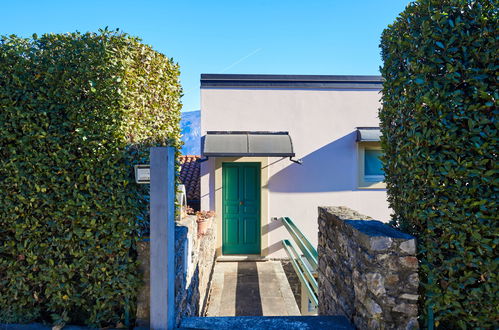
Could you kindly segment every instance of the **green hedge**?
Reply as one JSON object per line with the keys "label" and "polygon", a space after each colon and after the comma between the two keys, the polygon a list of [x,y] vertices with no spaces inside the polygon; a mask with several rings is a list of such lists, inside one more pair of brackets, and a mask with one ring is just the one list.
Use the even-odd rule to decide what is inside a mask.
{"label": "green hedge", "polygon": [[116,31],[111,32],[106,29],[96,33],[49,34],[24,40],[15,36],[2,37],[0,43],[0,323],[41,321],[57,323],[83,323],[94,326],[115,326],[133,319],[137,288],[140,282],[134,253],[139,230],[147,212],[147,186],[134,184],[132,165],[148,161],[148,147],[170,145],[180,147],[180,90],[178,64],[141,43],[138,39]]}
{"label": "green hedge", "polygon": [[437,0],[422,0],[409,4],[394,23],[383,32],[381,44],[383,61],[382,74],[385,80],[380,115],[387,187],[390,204],[394,212],[393,223],[401,229],[419,237],[424,320],[429,306],[433,312],[436,325],[442,328],[491,328],[498,325],[499,305],[497,244],[499,235],[497,199],[498,187],[498,97],[497,82],[499,65],[497,1]]}

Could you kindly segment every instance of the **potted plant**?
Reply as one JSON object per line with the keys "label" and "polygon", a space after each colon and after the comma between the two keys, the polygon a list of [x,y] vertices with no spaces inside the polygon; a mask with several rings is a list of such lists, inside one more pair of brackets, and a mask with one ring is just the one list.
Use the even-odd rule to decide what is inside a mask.
{"label": "potted plant", "polygon": [[205,235],[209,227],[211,221],[215,214],[215,212],[213,211],[198,211],[197,213],[196,211],[198,230],[198,235]]}
{"label": "potted plant", "polygon": [[182,214],[182,218],[186,217],[187,216],[197,215],[196,214],[196,212],[192,207],[188,206],[183,210],[185,212]]}

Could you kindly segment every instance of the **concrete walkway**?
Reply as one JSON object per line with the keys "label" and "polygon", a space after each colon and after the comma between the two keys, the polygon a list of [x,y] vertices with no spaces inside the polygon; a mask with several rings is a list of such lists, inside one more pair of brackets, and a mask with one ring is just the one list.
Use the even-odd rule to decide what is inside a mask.
{"label": "concrete walkway", "polygon": [[243,262],[217,262],[214,270],[211,289],[206,316],[280,316],[301,315],[295,300],[286,276],[280,262],[276,261],[253,262],[245,261]]}

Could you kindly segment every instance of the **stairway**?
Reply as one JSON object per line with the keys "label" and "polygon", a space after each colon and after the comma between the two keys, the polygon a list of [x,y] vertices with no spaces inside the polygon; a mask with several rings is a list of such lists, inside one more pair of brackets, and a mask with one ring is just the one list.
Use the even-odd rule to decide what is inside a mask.
{"label": "stairway", "polygon": [[206,315],[210,317],[231,316],[296,316],[301,314],[281,264],[279,261],[267,261],[253,262],[249,261],[233,262],[216,262],[214,269]]}
{"label": "stairway", "polygon": [[279,261],[237,261],[227,260],[216,262],[206,317],[187,317],[182,320],[179,329],[214,329],[218,330],[233,329],[245,329],[296,330],[316,329],[347,330],[354,329],[345,316],[300,316],[300,312],[281,264]]}

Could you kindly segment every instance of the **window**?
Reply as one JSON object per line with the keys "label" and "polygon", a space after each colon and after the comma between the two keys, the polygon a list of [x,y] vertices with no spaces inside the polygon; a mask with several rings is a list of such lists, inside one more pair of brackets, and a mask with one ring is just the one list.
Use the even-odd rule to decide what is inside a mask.
{"label": "window", "polygon": [[383,154],[381,150],[365,149],[364,154],[364,181],[369,182],[379,182],[384,180],[384,173],[382,167],[382,163],[379,157]]}
{"label": "window", "polygon": [[385,188],[386,186],[384,182],[384,174],[382,162],[380,158],[382,155],[381,145],[377,142],[363,142],[358,144],[358,150],[359,180],[359,188],[372,188],[376,189]]}

